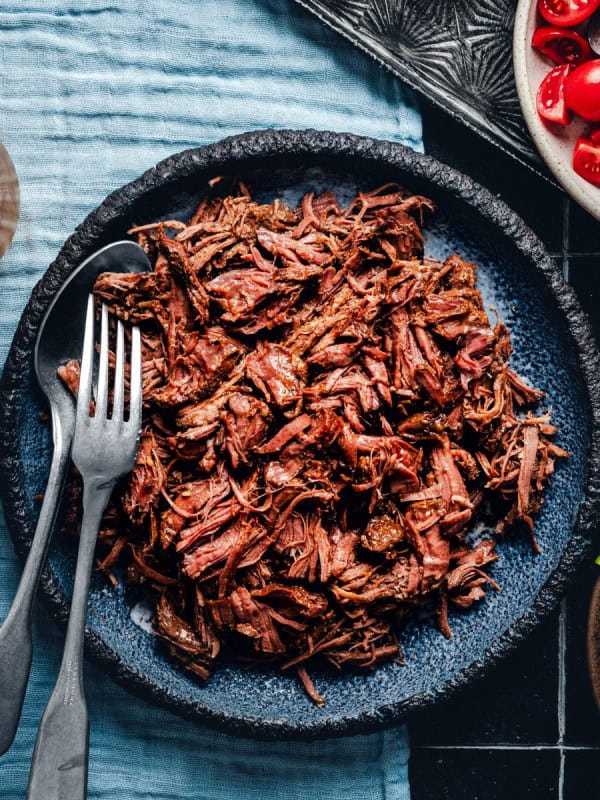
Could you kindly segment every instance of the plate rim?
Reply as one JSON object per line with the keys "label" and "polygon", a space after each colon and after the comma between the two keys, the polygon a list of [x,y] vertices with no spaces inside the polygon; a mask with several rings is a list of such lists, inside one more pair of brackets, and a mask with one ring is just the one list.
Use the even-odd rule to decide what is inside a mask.
{"label": "plate rim", "polygon": [[[119,683],[134,693],[184,717],[232,734],[261,739],[312,739],[366,733],[391,727],[471,682],[515,647],[557,604],[589,548],[589,533],[600,514],[600,359],[590,327],[572,288],[566,284],[536,235],[503,201],[462,173],[429,156],[420,154],[398,143],[331,131],[271,129],[247,132],[170,156],[111,194],[75,229],[33,290],[19,322],[0,381],[0,469],[5,478],[0,485],[8,529],[20,557],[25,558],[32,532],[28,530],[25,493],[19,483],[19,463],[11,448],[20,399],[27,389],[19,384],[26,369],[39,324],[50,301],[71,270],[89,253],[90,243],[134,201],[160,186],[231,163],[281,156],[354,157],[401,169],[451,192],[510,238],[518,249],[544,277],[565,320],[577,352],[591,418],[590,444],[587,455],[584,496],[569,540],[555,568],[537,594],[530,607],[482,655],[433,692],[422,692],[405,700],[338,719],[296,724],[252,716],[235,718],[151,683],[136,666],[123,662],[95,631],[86,630],[86,652]],[[55,619],[64,624],[68,614],[68,602],[47,566],[41,577],[40,590]]]}

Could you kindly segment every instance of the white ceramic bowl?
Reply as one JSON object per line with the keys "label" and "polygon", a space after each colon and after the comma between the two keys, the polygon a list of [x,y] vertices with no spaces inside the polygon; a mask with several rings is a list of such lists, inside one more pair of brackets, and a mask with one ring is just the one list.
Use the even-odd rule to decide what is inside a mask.
{"label": "white ceramic bowl", "polygon": [[600,221],[600,188],[586,181],[575,173],[572,166],[573,151],[576,139],[587,131],[587,124],[576,116],[566,129],[559,126],[546,127],[538,115],[536,109],[536,96],[539,85],[552,66],[551,62],[531,47],[531,42],[534,31],[539,22],[535,0],[519,0],[516,12],[513,42],[513,58],[516,86],[523,114],[531,136],[545,162],[558,181],[574,200]]}

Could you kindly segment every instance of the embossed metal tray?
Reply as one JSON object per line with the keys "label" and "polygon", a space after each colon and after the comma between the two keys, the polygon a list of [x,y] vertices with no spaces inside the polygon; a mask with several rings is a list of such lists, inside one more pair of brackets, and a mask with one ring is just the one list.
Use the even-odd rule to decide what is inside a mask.
{"label": "embossed metal tray", "polygon": [[313,12],[326,24],[350,40],[435,104],[535,171],[547,177],[546,169],[533,144],[523,120],[515,85],[512,62],[512,37],[516,0],[374,0],[296,0],[299,4]]}

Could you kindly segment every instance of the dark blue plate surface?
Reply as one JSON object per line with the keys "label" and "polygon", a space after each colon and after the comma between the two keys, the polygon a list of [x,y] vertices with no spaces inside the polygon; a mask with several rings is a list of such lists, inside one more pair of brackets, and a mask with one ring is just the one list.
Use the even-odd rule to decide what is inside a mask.
{"label": "dark blue plate surface", "polygon": [[[294,205],[307,189],[331,188],[348,201],[358,188],[393,179],[436,200],[440,210],[427,225],[426,253],[439,258],[454,251],[480,264],[479,282],[489,311],[494,309],[511,328],[515,352],[512,365],[533,384],[544,389],[560,430],[557,442],[572,454],[557,470],[535,528],[543,553],[534,555],[527,537],[508,537],[499,545],[500,558],[490,572],[502,587],[469,612],[450,614],[454,638],[447,642],[430,623],[411,624],[400,634],[406,665],[388,664],[371,673],[314,672],[315,685],[328,701],[323,710],[312,705],[294,677],[224,664],[204,686],[176,668],[148,629],[144,600],[121,586],[115,590],[100,576],[94,578],[89,609],[88,651],[125,685],[184,715],[245,735],[311,737],[363,732],[399,721],[409,712],[424,707],[475,676],[524,636],[557,600],[586,546],[586,533],[595,518],[598,462],[597,356],[586,322],[573,295],[551,264],[540,242],[505,205],[461,174],[398,145],[346,135],[311,132],[255,132],[172,157],[111,196],[76,230],[35,290],[17,332],[0,387],[0,457],[6,514],[18,550],[25,552],[38,514],[34,497],[44,489],[49,460],[49,431],[38,419],[43,404],[32,374],[32,348],[40,319],[57,287],[78,263],[96,249],[124,235],[132,223],[164,218],[187,218],[215,174],[240,173],[257,197],[268,201],[278,195]],[[42,590],[58,618],[65,619],[74,568],[75,542],[58,536],[51,550]]]}

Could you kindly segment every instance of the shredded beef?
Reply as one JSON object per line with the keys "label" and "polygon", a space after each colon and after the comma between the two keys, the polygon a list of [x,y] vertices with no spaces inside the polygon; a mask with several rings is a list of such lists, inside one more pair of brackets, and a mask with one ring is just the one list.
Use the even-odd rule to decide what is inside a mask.
{"label": "shredded beef", "polygon": [[[276,199],[272,204],[254,202],[243,183],[235,196],[218,189],[204,199],[188,224],[170,220],[133,229],[155,266],[151,275],[100,275],[94,291],[117,316],[141,325],[144,353],[144,428],[137,464],[114,498],[101,534],[100,569],[126,563],[130,579],[148,582],[158,594],[154,628],[175,658],[201,678],[209,678],[218,653],[295,670],[311,698],[322,704],[305,667],[320,658],[336,666],[371,668],[383,660],[401,659],[397,635],[402,620],[415,608],[428,608],[443,634],[451,637],[448,609],[465,610],[497,585],[487,571],[498,555],[494,546],[504,530],[522,528],[534,541],[534,520],[556,461],[568,455],[551,440],[556,431],[548,415],[531,411],[544,395],[509,368],[510,334],[501,323],[491,325],[476,285],[477,267],[452,254],[443,263],[424,257],[420,225],[433,203],[391,184],[358,195],[344,210],[333,193],[307,194],[295,211]],[[70,391],[77,393],[79,366],[72,361],[59,371]],[[468,535],[476,522],[490,530],[486,540],[474,545]]]}

